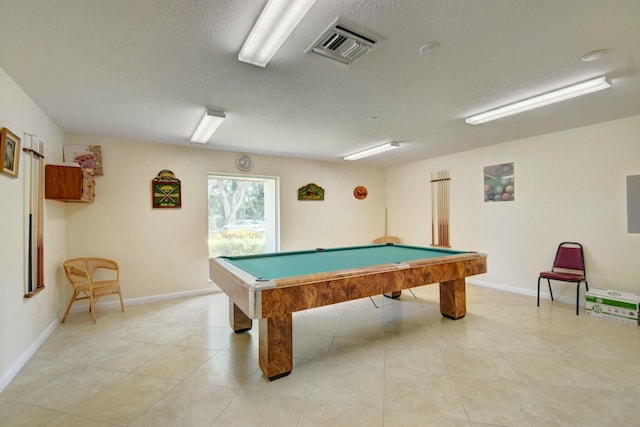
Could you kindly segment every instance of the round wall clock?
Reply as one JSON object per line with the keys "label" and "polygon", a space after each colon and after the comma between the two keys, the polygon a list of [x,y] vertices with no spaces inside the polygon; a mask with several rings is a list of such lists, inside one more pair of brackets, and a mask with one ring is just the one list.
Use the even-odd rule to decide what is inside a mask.
{"label": "round wall clock", "polygon": [[354,189],[354,197],[357,199],[361,200],[367,197],[368,193],[368,190],[365,188],[367,187],[359,186]]}
{"label": "round wall clock", "polygon": [[236,159],[236,165],[238,169],[244,172],[247,172],[251,170],[253,166],[253,162],[250,156],[249,156],[245,154],[241,154],[243,155],[239,155]]}

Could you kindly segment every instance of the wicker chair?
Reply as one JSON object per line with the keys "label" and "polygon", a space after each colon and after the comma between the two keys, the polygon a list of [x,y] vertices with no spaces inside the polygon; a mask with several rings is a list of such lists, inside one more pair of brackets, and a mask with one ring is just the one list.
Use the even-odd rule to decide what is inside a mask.
{"label": "wicker chair", "polygon": [[[70,301],[61,323],[64,323],[73,303],[79,300],[89,299],[92,322],[96,324],[95,303],[101,296],[118,294],[120,301],[122,311],[124,311],[124,306],[119,281],[119,268],[117,262],[108,259],[100,258],[74,258],[63,262],[64,271],[70,283],[73,287],[73,294]],[[98,276],[100,280],[94,280],[94,274],[98,270],[109,270],[111,278],[105,279],[101,276]]]}

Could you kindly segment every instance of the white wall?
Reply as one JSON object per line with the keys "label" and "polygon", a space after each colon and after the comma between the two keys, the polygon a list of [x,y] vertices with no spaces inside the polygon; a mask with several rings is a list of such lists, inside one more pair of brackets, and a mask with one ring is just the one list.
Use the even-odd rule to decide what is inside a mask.
{"label": "white wall", "polygon": [[[57,324],[61,306],[66,297],[66,286],[63,282],[58,267],[64,253],[64,209],[46,200],[44,208],[44,235],[45,289],[31,299],[24,299],[25,267],[25,235],[26,223],[25,204],[29,198],[25,196],[25,182],[29,171],[27,154],[21,153],[18,179],[0,174],[0,392],[35,349],[37,345]],[[0,68],[0,127],[6,127],[22,139],[25,132],[37,134],[35,141],[44,140],[46,161],[62,160],[63,134],[10,78],[4,71]]]}
{"label": "white wall", "polygon": [[[507,143],[434,159],[396,166],[387,170],[387,190],[390,234],[399,236],[406,242],[424,245],[431,244],[430,174],[438,170],[449,170],[451,175],[451,243],[453,247],[488,253],[488,272],[476,279],[490,286],[507,287],[523,293],[535,294],[538,272],[550,268],[557,245],[562,241],[577,241],[584,245],[589,284],[640,294],[640,234],[627,234],[625,176],[640,173],[640,116],[629,118]],[[515,202],[485,203],[483,197],[483,167],[508,162],[515,162]],[[575,287],[559,285],[557,294],[571,299],[575,297]]]}
{"label": "white wall", "polygon": [[[201,148],[182,147],[136,141],[67,134],[65,143],[99,145],[103,148],[104,176],[96,176],[96,195],[94,204],[67,204],[66,240],[68,257],[85,256],[101,256],[117,260],[120,265],[124,298],[134,298],[208,288],[207,207],[207,173],[241,173],[234,167],[237,153],[216,151]],[[365,244],[384,234],[385,182],[383,169],[356,165],[253,155],[254,167],[251,174],[280,177],[281,250],[287,250]],[[151,181],[162,168],[172,170],[182,185],[182,209],[151,209]],[[313,181],[325,189],[325,201],[297,201],[297,189]],[[358,184],[369,188],[369,196],[364,200],[355,200],[353,190]]]}
{"label": "white wall", "polygon": [[[538,272],[550,266],[557,243],[567,239],[584,243],[591,284],[640,294],[640,234],[626,234],[625,176],[640,173],[640,116],[532,138],[444,157],[397,166],[385,170],[353,164],[319,162],[254,155],[256,175],[280,177],[281,250],[365,244],[384,234],[384,209],[389,208],[389,234],[398,236],[408,244],[430,245],[430,172],[447,168],[451,174],[451,241],[454,247],[489,253],[489,273],[478,277],[479,282],[534,294]],[[96,202],[92,204],[68,204],[45,200],[45,290],[31,299],[24,299],[25,167],[17,180],[0,174],[0,391],[52,329],[57,325],[71,292],[60,267],[63,258],[92,255],[114,258],[121,263],[124,298],[135,298],[208,288],[207,239],[207,173],[236,173],[233,153],[92,136],[64,135],[0,68],[0,124],[18,135],[28,132],[36,133],[46,144],[47,163],[62,161],[62,143],[101,145],[106,175],[96,177]],[[507,162],[515,162],[516,201],[503,203],[483,203],[483,166]],[[170,169],[182,180],[183,208],[179,209],[151,209],[151,181],[161,169]],[[326,188],[325,202],[297,201],[297,188],[312,182]],[[351,193],[358,184],[369,188],[368,198],[358,202]],[[567,286],[564,295],[572,299],[574,288]]]}

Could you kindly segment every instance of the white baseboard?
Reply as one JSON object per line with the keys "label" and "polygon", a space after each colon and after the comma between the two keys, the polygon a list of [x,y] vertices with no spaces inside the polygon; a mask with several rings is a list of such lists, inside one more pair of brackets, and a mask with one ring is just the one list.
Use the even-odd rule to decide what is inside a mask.
{"label": "white baseboard", "polygon": [[16,362],[5,372],[4,372],[0,378],[0,394],[30,359],[38,350],[46,340],[60,324],[60,318],[55,318],[50,324],[29,348],[26,352],[22,354]]}
{"label": "white baseboard", "polygon": [[[125,308],[128,305],[137,305],[167,300],[204,295],[221,292],[217,286],[210,288],[201,289],[163,294],[143,297],[124,299]],[[97,309],[101,307],[106,308],[120,307],[120,303],[116,295],[116,299],[111,301],[99,301],[96,305]],[[74,303],[70,311],[70,313],[85,311],[87,310],[88,303],[86,300],[79,303]]]}
{"label": "white baseboard", "polygon": [[[46,340],[60,324],[61,319],[61,315],[55,319],[51,323],[26,352],[22,354],[16,362],[5,372],[0,377],[0,392],[2,392],[18,373],[38,350]],[[134,298],[124,300],[125,305],[136,305],[166,300],[188,297],[204,295],[221,292],[217,285],[209,288],[144,297]],[[95,305],[98,307],[120,307],[120,303],[118,299],[111,301],[100,302]],[[74,304],[70,312],[86,311],[87,309],[85,304]]]}
{"label": "white baseboard", "polygon": [[[467,278],[467,283],[489,288],[501,290],[513,293],[536,297],[537,295],[537,289],[527,289],[501,284],[490,282]],[[542,299],[551,300],[551,294],[545,291],[548,289],[546,282],[541,284],[540,298]],[[556,296],[553,298],[557,301],[570,304],[575,304],[575,297],[563,296]],[[582,297],[580,300],[580,306],[584,306],[585,302]]]}

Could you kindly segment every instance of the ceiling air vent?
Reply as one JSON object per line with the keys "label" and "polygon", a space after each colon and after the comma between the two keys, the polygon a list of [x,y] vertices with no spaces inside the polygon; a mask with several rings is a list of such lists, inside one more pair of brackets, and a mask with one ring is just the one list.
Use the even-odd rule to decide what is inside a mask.
{"label": "ceiling air vent", "polygon": [[365,54],[370,51],[380,38],[379,36],[373,35],[368,30],[366,33],[360,29],[355,29],[354,24],[338,19],[319,37],[307,51],[315,53],[348,65]]}

